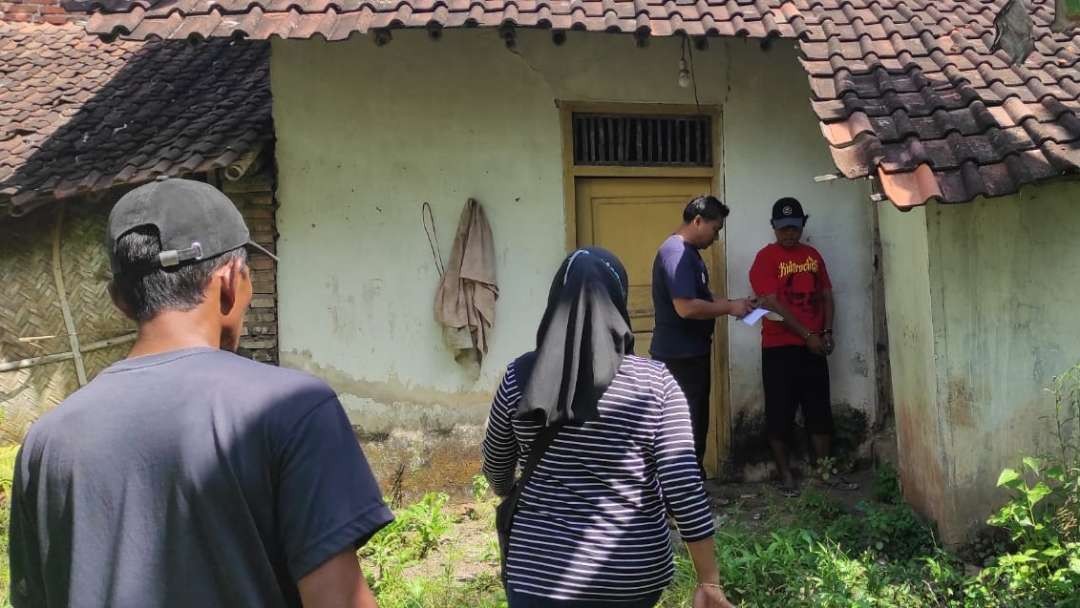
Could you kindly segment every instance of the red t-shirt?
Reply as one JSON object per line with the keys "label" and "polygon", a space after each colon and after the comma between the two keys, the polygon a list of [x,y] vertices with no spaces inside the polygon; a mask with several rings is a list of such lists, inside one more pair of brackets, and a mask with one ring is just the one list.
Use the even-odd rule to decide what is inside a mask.
{"label": "red t-shirt", "polygon": [[[761,250],[757,255],[750,271],[750,282],[755,293],[760,296],[774,295],[809,331],[818,332],[823,330],[825,321],[822,292],[832,288],[830,279],[823,258],[815,248],[801,243],[789,249],[773,242]],[[762,331],[762,343],[765,348],[789,345],[805,345],[805,340],[791,331],[781,322],[764,319]]]}

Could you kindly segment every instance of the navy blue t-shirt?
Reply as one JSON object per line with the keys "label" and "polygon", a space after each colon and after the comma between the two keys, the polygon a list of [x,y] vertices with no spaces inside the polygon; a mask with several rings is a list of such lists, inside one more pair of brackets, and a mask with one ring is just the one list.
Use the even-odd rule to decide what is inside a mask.
{"label": "navy blue t-shirt", "polygon": [[337,397],[324,382],[306,374],[261,364],[215,349],[197,348],[128,359],[115,364],[31,426],[18,457],[12,492],[10,551],[12,603],[16,608],[65,606],[216,607],[253,606],[280,608],[300,606],[297,582],[331,557],[356,548],[393,519]]}
{"label": "navy blue t-shirt", "polygon": [[673,302],[674,298],[698,299],[712,301],[713,297],[708,285],[708,270],[697,249],[686,243],[679,235],[672,235],[666,239],[660,247],[654,261],[652,277],[652,293],[655,315],[655,327],[650,349],[651,357],[662,359],[687,358],[710,354],[712,336],[715,324],[714,320],[698,320],[684,319],[677,314]]}

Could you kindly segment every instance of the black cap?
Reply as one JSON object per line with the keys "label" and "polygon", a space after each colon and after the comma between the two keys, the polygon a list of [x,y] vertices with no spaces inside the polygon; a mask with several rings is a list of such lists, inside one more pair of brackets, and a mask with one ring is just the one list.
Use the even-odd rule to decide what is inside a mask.
{"label": "black cap", "polygon": [[803,227],[809,216],[805,214],[800,202],[796,199],[792,197],[783,197],[775,202],[772,209],[772,217],[771,222],[774,229],[779,229],[789,227]]}
{"label": "black cap", "polygon": [[171,268],[211,258],[245,246],[252,247],[277,261],[277,257],[251,240],[249,231],[241,214],[229,198],[209,184],[185,179],[160,179],[136,188],[123,196],[112,209],[108,220],[107,245],[114,272],[118,271],[114,258],[117,239],[135,229],[146,226],[154,226],[159,233],[161,251],[153,267]]}

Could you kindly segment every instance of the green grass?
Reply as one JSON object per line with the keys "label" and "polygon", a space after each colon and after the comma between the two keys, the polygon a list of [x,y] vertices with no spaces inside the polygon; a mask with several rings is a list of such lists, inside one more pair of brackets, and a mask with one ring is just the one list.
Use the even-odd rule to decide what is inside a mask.
{"label": "green grass", "polygon": [[[736,605],[792,608],[870,606],[913,608],[923,606],[946,606],[955,589],[938,583],[934,568],[943,568],[952,582],[960,566],[935,545],[928,528],[907,511],[876,504],[862,504],[858,513],[845,513],[829,499],[810,492],[788,510],[782,509],[773,517],[761,524],[733,523],[722,527],[716,538],[718,563],[726,592]],[[697,582],[690,561],[683,555],[677,557],[677,577],[660,604],[664,608],[686,607]],[[794,521],[783,522],[794,515]]]}
{"label": "green grass", "polygon": [[[798,500],[774,504],[765,520],[742,522],[737,513],[729,513],[730,521],[721,525],[716,538],[716,551],[724,587],[735,604],[744,608],[997,608],[1019,604],[1011,599],[1011,580],[966,572],[963,563],[937,545],[930,528],[905,505],[894,503],[896,495],[883,485],[877,500],[860,503],[853,513],[825,494],[809,491]],[[486,545],[466,561],[461,547],[449,541],[464,520],[448,514],[445,495],[434,494],[397,511],[398,520],[371,540],[360,552],[366,574],[382,608],[507,608],[506,600],[496,574],[498,560],[493,528],[494,499],[478,486],[478,505],[470,517],[475,525],[478,517],[492,533],[470,541]],[[9,607],[7,548],[8,495],[16,448],[0,448],[0,484],[5,496],[0,502],[0,564],[0,607]],[[676,576],[661,600],[660,608],[688,607],[697,582],[692,565],[683,552],[676,556]],[[1080,589],[1058,584],[1058,592],[1035,605],[1062,608],[1080,608]],[[1075,558],[1080,569],[1079,550]]]}
{"label": "green grass", "polygon": [[[810,490],[797,501],[787,501],[774,506],[764,521],[741,522],[735,513],[716,535],[717,558],[726,591],[736,605],[746,608],[999,608],[1016,605],[1064,608],[1080,608],[1080,588],[1059,585],[1056,591],[1042,595],[1038,602],[1015,601],[1014,580],[968,571],[962,562],[937,544],[931,528],[904,504],[895,504],[896,494],[884,488],[874,494],[883,499],[860,503],[853,512],[826,495]],[[463,565],[453,553],[436,555],[443,570],[435,576],[406,576],[404,568],[373,571],[365,564],[382,608],[504,608],[505,599],[495,576],[489,571],[467,579],[457,575]],[[693,567],[685,553],[676,555],[676,576],[661,600],[660,608],[684,608],[689,606],[697,582]],[[432,542],[431,534],[407,542]],[[1048,576],[1046,582],[1032,581],[1035,586],[1050,589]],[[416,504],[409,511],[410,522],[418,516]]]}
{"label": "green grass", "polygon": [[13,446],[0,446],[0,606],[6,608],[10,606],[9,597],[9,585],[10,579],[8,555],[8,526],[10,507],[9,499],[13,478],[15,460],[19,446],[14,444]]}
{"label": "green grass", "polygon": [[[727,592],[737,605],[785,608],[872,606],[907,608],[939,606],[993,606],[965,602],[962,565],[938,547],[929,528],[905,506],[892,503],[891,493],[881,493],[889,502],[863,502],[855,512],[847,512],[841,504],[823,494],[811,491],[798,500],[775,504],[765,521],[722,524],[716,538],[718,561]],[[375,538],[363,552],[366,572],[383,608],[494,608],[506,605],[493,565],[486,571],[467,579],[458,575],[464,565],[453,552],[434,555],[441,565],[440,573],[426,576],[406,575],[407,568],[419,562],[420,547],[435,548],[442,536],[424,530],[427,521],[446,521],[441,512],[443,501],[428,499],[400,511],[409,536],[391,528]],[[676,577],[661,599],[661,608],[683,608],[689,605],[697,582],[693,567],[684,553],[676,557]]]}

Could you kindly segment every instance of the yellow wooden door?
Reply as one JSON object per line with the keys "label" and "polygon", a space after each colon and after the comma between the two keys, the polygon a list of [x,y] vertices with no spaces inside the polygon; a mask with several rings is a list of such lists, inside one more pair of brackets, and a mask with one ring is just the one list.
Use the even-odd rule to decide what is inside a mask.
{"label": "yellow wooden door", "polygon": [[688,201],[696,195],[709,192],[710,180],[691,178],[583,178],[576,181],[578,246],[595,245],[611,250],[623,263],[630,277],[629,303],[632,328],[635,333],[637,354],[647,357],[654,327],[654,314],[651,293],[652,268],[657,248],[681,224],[681,214]]}
{"label": "yellow wooden door", "polygon": [[[711,191],[711,180],[701,178],[633,177],[629,178],[578,178],[575,183],[577,241],[579,246],[596,245],[612,251],[624,264],[629,276],[629,310],[637,354],[647,358],[654,328],[654,312],[651,293],[652,266],[658,247],[680,225],[683,209],[692,197]],[[711,473],[715,473],[719,455],[727,452],[727,423],[717,423],[727,419],[722,397],[726,391],[717,380],[726,362],[719,360],[722,350],[714,349],[713,394],[711,412],[709,450],[706,456],[706,468]],[[724,276],[716,250],[722,247],[722,242],[701,253],[710,268],[710,282],[714,293],[724,294]]]}

